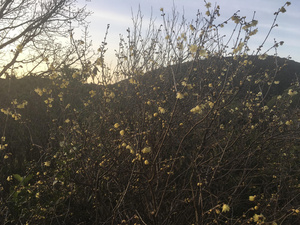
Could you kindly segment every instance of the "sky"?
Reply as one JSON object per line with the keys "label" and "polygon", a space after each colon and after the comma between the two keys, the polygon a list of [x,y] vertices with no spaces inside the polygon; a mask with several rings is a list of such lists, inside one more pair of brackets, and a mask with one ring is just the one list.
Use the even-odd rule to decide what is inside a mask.
{"label": "sky", "polygon": [[[103,40],[107,25],[110,24],[107,40],[108,46],[108,51],[105,59],[114,65],[114,50],[117,50],[120,38],[120,34],[126,36],[126,30],[133,27],[132,16],[137,14],[139,6],[143,15],[143,23],[146,28],[152,13],[158,27],[161,23],[161,13],[160,8],[163,8],[166,14],[171,14],[173,5],[181,16],[183,13],[189,23],[196,18],[197,10],[205,14],[206,10],[204,1],[200,0],[78,0],[78,6],[86,6],[86,9],[94,13],[87,19],[90,23],[89,28],[89,34],[93,42],[94,49],[97,49]],[[206,2],[211,2],[212,6],[219,5],[221,15],[218,19],[219,22],[223,22],[232,16],[236,12],[240,9],[239,16],[246,16],[246,20],[251,21],[255,10],[255,19],[258,20],[258,32],[250,42],[250,47],[257,48],[262,42],[273,22],[274,18],[274,13],[287,1],[283,0],[216,0],[208,1]],[[291,5],[286,8],[286,13],[280,13],[277,19],[278,26],[271,33],[264,49],[271,47],[274,43],[274,37],[277,42],[284,41],[284,45],[278,48],[278,54],[281,58],[290,56],[292,60],[300,62],[300,0],[290,0]],[[220,32],[228,37],[233,28],[229,26]],[[268,54],[273,54],[276,52],[272,51]]]}

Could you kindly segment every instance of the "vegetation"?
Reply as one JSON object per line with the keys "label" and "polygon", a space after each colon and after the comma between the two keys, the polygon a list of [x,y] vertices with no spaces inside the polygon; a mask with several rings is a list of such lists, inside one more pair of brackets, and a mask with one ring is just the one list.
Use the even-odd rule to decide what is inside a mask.
{"label": "vegetation", "polygon": [[[152,22],[147,34],[143,37],[140,11],[134,21],[133,30],[128,29],[127,40],[121,38],[117,67],[112,72],[105,62],[106,42],[99,48],[97,58],[82,59],[77,67],[53,61],[42,75],[33,73],[20,79],[10,76],[0,80],[0,130],[1,134],[0,153],[0,217],[4,224],[273,224],[299,224],[300,186],[299,181],[300,175],[299,110],[299,79],[300,63],[277,57],[276,50],[283,42],[275,42],[272,48],[262,53],[265,39],[256,52],[250,53],[248,45],[250,39],[257,31],[255,18],[250,21],[236,14],[223,23],[215,25],[214,21],[219,15],[219,7],[212,8],[210,3],[205,3],[206,15],[199,14],[192,24],[183,19],[178,25],[178,14],[174,12],[169,20],[161,8],[164,24],[157,29]],[[219,31],[229,23],[234,23],[236,28],[225,45]],[[272,30],[279,14],[284,12],[288,2],[275,13]],[[232,47],[228,45],[234,38],[236,43]],[[275,50],[275,56],[267,55],[271,50]]]}

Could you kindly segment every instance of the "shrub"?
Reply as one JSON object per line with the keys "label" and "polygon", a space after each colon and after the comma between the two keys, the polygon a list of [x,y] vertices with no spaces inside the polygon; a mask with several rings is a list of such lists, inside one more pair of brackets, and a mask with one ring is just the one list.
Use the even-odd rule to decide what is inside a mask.
{"label": "shrub", "polygon": [[[75,70],[65,67],[58,71],[49,71],[49,78],[39,80],[35,86],[18,97],[16,101],[10,100],[2,108],[2,120],[7,135],[15,129],[25,137],[28,131],[29,137],[13,145],[15,136],[3,135],[1,142],[2,149],[1,184],[1,216],[6,223],[61,224],[228,224],[264,223],[273,224],[292,224],[299,221],[299,130],[297,113],[299,85],[297,78],[284,78],[283,71],[292,69],[288,64],[293,62],[274,56],[266,56],[267,52],[261,52],[263,44],[255,54],[249,55],[248,41],[255,33],[256,20],[248,21],[236,14],[223,23],[214,26],[214,20],[219,14],[219,7],[211,8],[210,4],[206,3],[206,17],[198,14],[194,23],[175,23],[179,16],[174,12],[169,20],[161,8],[164,24],[157,29],[151,25],[147,36],[142,39],[140,13],[134,21],[133,31],[128,30],[128,42],[121,38],[117,67],[112,74],[104,61],[105,41],[99,51],[100,56],[90,68],[95,67],[101,75],[96,77],[90,70]],[[232,20],[236,24],[237,40],[231,51],[221,40],[218,31]],[[27,152],[19,170],[14,170],[17,152],[25,148]],[[97,84],[84,84],[82,79],[76,78],[79,73],[91,75]],[[28,103],[24,109],[19,106],[23,97]],[[26,113],[26,109],[35,105],[39,108]],[[38,146],[35,154],[30,154],[34,146]],[[276,11],[274,21],[283,10]],[[278,48],[280,43],[275,43],[273,48]],[[299,63],[295,69],[299,72]]]}

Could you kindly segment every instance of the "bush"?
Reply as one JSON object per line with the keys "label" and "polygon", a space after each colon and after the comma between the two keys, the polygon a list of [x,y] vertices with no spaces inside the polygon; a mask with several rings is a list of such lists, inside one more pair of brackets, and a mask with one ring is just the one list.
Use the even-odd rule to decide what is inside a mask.
{"label": "bush", "polygon": [[[58,71],[49,71],[49,78],[32,78],[10,81],[11,85],[23,82],[37,82],[21,94],[10,95],[2,108],[1,120],[5,126],[1,127],[5,132],[1,141],[1,218],[5,223],[52,224],[255,224],[294,224],[299,222],[299,130],[297,112],[299,86],[298,77],[287,78],[284,71],[299,70],[299,64],[262,53],[262,47],[253,55],[248,54],[248,41],[255,32],[256,20],[248,21],[236,14],[222,24],[214,25],[214,20],[219,14],[219,7],[212,8],[207,2],[205,18],[198,14],[194,23],[187,24],[184,19],[179,25],[175,24],[179,16],[173,11],[173,18],[167,19],[162,8],[163,26],[157,29],[151,26],[147,36],[141,40],[140,14],[134,21],[133,31],[128,30],[128,42],[121,38],[117,67],[112,74],[104,61],[105,41],[99,50],[101,55],[90,68],[94,66],[102,76],[96,76],[88,70],[96,84],[84,84],[76,75],[88,72],[65,67]],[[238,36],[232,50],[223,44],[217,32],[231,20],[236,23]],[[10,135],[14,131],[18,132],[19,140],[15,140],[17,135]],[[282,7],[275,15],[274,21],[282,11]],[[275,43],[273,49],[279,47],[279,43]],[[21,168],[14,169],[19,164]]]}

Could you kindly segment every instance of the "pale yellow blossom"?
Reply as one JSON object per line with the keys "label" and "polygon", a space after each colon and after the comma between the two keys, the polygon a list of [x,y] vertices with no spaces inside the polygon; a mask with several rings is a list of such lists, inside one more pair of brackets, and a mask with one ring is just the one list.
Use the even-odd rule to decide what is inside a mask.
{"label": "pale yellow blossom", "polygon": [[177,91],[176,98],[179,99],[183,99],[184,97],[184,95],[182,93],[178,92]]}
{"label": "pale yellow blossom", "polygon": [[89,90],[89,93],[91,96],[92,99],[96,94],[97,93],[93,90],[91,90],[90,92]]}
{"label": "pale yellow blossom", "polygon": [[163,114],[166,112],[164,108],[160,107],[158,107],[159,112]]}
{"label": "pale yellow blossom", "polygon": [[190,112],[195,113],[201,114],[202,112],[202,106],[201,108],[198,104],[197,106],[191,109]]}
{"label": "pale yellow blossom", "polygon": [[214,104],[213,102],[210,102],[208,103],[210,108],[213,108]]}
{"label": "pale yellow blossom", "polygon": [[191,45],[190,48],[190,52],[192,53],[196,53],[198,48],[197,45]]}
{"label": "pale yellow blossom", "polygon": [[294,90],[290,89],[289,88],[288,95],[293,96],[297,94],[298,92]]}
{"label": "pale yellow blossom", "polygon": [[238,47],[234,49],[233,52],[235,54],[241,51],[244,45],[244,42],[242,42],[237,46]]}
{"label": "pale yellow blossom", "polygon": [[230,211],[230,209],[229,205],[225,204],[223,204],[222,208],[222,212],[226,212]]}
{"label": "pale yellow blossom", "polygon": [[261,213],[260,215],[254,214],[253,219],[254,222],[264,222],[265,218]]}
{"label": "pale yellow blossom", "polygon": [[256,197],[255,195],[253,196],[249,196],[249,201],[254,201]]}
{"label": "pale yellow blossom", "polygon": [[46,161],[45,163],[44,161],[44,165],[48,167],[52,164],[51,163],[50,161]]}
{"label": "pale yellow blossom", "polygon": [[151,151],[151,147],[146,147],[142,149],[142,153],[147,154],[145,153],[150,153]]}
{"label": "pale yellow blossom", "polygon": [[42,96],[43,95],[43,91],[39,88],[36,88],[34,91],[40,96]]}

